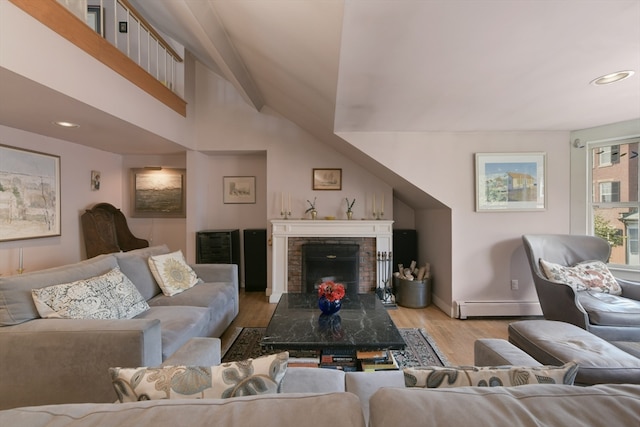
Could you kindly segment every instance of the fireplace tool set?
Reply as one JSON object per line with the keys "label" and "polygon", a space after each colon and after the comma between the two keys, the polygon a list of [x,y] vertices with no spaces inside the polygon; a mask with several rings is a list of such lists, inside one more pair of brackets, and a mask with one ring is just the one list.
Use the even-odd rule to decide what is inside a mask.
{"label": "fireplace tool set", "polygon": [[390,282],[392,276],[391,272],[392,264],[392,252],[377,252],[377,274],[378,280],[376,290],[377,295],[385,306],[395,306],[394,298]]}

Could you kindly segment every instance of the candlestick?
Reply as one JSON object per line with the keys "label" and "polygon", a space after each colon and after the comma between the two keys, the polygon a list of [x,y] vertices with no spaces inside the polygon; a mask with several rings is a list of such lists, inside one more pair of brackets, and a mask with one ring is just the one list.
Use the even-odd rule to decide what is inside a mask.
{"label": "candlestick", "polygon": [[18,271],[20,274],[24,271],[23,266],[23,248],[19,248],[19,266]]}
{"label": "candlestick", "polygon": [[373,214],[375,217],[376,211],[376,203],[375,192],[373,195],[373,200],[372,204]]}
{"label": "candlestick", "polygon": [[384,192],[381,197],[382,198],[381,205],[381,209],[380,211],[381,215],[384,215]]}
{"label": "candlestick", "polygon": [[291,195],[289,192],[288,197],[288,211],[290,215],[291,212]]}
{"label": "candlestick", "polygon": [[281,213],[285,212],[284,211],[284,192],[281,192]]}

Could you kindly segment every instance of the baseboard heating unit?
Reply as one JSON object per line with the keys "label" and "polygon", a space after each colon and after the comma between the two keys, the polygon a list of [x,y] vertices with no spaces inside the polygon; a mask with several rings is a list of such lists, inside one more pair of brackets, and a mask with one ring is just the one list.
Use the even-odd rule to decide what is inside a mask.
{"label": "baseboard heating unit", "polygon": [[458,318],[465,319],[468,317],[482,317],[505,316],[537,316],[543,314],[538,301],[462,301],[457,303],[457,308]]}

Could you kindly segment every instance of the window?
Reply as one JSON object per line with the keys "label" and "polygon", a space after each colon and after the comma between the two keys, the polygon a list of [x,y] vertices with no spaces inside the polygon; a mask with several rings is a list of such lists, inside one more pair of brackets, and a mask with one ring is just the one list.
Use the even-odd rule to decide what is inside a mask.
{"label": "window", "polygon": [[639,139],[635,138],[622,143],[616,140],[616,144],[607,143],[590,146],[591,165],[593,165],[591,172],[591,221],[593,234],[604,238],[611,244],[612,250],[609,262],[613,264],[640,267],[640,260],[638,234],[638,218],[640,207],[639,201],[638,160]]}

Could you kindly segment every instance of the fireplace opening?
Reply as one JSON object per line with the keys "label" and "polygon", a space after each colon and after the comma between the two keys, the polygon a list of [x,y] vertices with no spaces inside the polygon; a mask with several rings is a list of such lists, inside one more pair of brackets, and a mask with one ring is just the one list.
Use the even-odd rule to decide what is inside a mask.
{"label": "fireplace opening", "polygon": [[302,244],[302,286],[303,292],[311,293],[316,292],[320,284],[324,281],[330,280],[344,285],[347,295],[354,295],[358,293],[359,281],[359,245],[354,244],[314,243]]}

